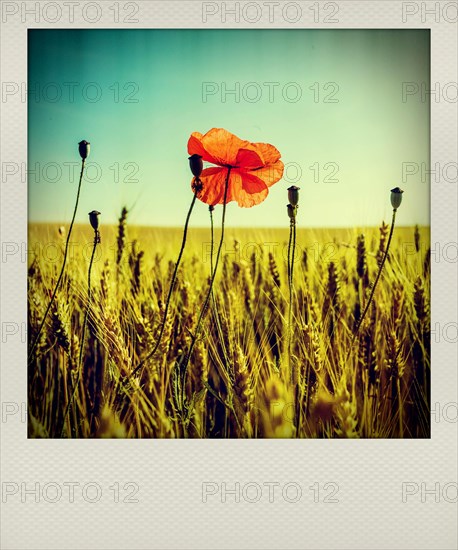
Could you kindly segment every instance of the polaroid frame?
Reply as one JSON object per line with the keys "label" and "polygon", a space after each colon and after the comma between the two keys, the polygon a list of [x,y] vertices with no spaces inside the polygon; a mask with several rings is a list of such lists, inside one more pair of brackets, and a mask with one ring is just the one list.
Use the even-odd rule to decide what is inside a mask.
{"label": "polaroid frame", "polygon": [[[415,548],[444,550],[456,548],[457,458],[457,237],[457,1],[435,2],[388,0],[366,1],[357,0],[276,2],[125,1],[99,0],[92,2],[49,2],[41,1],[2,1],[1,204],[1,316],[2,486],[1,543],[5,549],[82,549],[219,548],[350,549]],[[23,86],[27,81],[27,31],[31,28],[419,28],[431,30],[431,90],[424,91],[431,100],[431,267],[432,396],[431,440],[211,440],[36,440],[27,438],[27,337],[27,177],[27,104]]]}

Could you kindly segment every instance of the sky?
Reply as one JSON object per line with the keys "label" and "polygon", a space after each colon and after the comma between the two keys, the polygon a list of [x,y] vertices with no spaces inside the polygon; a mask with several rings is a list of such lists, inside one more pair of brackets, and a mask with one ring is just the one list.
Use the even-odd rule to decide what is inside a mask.
{"label": "sky", "polygon": [[[430,87],[430,36],[428,30],[259,30],[28,30],[28,153],[29,177],[28,209],[30,222],[69,222],[73,212],[81,163],[77,143],[84,139],[91,143],[76,221],[87,223],[87,212],[96,209],[102,213],[101,223],[115,223],[124,204],[130,209],[129,224],[160,226],[182,226],[192,198],[187,142],[192,132],[205,133],[213,127],[224,128],[247,141],[272,143],[281,153],[285,168],[283,179],[274,185],[264,203],[248,209],[229,203],[226,220],[230,226],[265,227],[287,227],[287,188],[294,184],[301,188],[297,224],[303,227],[371,227],[391,219],[390,189],[399,186],[405,190],[397,218],[398,225],[429,225],[430,215],[429,161],[430,125],[429,97],[420,95],[421,86]],[[191,225],[208,227],[208,206],[198,202],[192,216]]]}

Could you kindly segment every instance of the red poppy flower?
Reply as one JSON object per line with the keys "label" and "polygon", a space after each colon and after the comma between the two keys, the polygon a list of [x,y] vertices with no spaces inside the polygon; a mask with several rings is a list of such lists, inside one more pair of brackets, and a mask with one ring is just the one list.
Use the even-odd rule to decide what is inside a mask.
{"label": "red poppy flower", "polygon": [[188,153],[202,156],[203,160],[217,165],[203,170],[200,176],[202,187],[197,197],[203,202],[210,205],[223,204],[226,179],[230,168],[226,203],[236,201],[240,207],[251,207],[260,203],[267,197],[269,187],[281,179],[284,168],[280,153],[274,146],[264,143],[252,143],[241,139],[226,130],[218,128],[213,128],[204,135],[198,132],[192,133],[188,143]]}

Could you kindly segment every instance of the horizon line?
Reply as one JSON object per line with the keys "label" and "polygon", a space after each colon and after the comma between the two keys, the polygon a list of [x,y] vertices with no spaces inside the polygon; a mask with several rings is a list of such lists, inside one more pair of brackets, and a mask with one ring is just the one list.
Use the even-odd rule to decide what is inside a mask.
{"label": "horizon line", "polygon": [[[302,226],[298,224],[296,226],[297,229],[348,229],[365,227],[370,228],[379,228],[382,222],[387,223],[384,219],[380,224],[368,225],[344,225]],[[225,225],[225,229],[279,229],[289,230],[289,224],[284,225],[266,226],[253,226],[243,225],[231,226]],[[128,227],[146,228],[155,229],[183,229],[184,225],[151,225],[128,223]],[[27,225],[55,225],[62,226],[69,225],[69,222],[49,221],[28,221]],[[396,227],[400,228],[417,227],[430,228],[432,224],[421,224],[420,223],[407,225],[397,224]],[[117,227],[119,223],[115,222],[114,223],[100,224],[100,228],[107,227]],[[194,226],[190,225],[187,229],[203,229],[208,230],[210,226]],[[90,223],[76,222],[75,221],[74,226],[81,226],[86,225],[90,227]],[[218,225],[215,229],[221,228]]]}

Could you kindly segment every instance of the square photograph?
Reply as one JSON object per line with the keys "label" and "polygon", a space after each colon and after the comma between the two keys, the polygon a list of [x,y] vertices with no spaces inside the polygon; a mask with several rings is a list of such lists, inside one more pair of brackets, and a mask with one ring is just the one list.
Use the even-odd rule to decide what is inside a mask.
{"label": "square photograph", "polygon": [[430,438],[430,45],[430,30],[192,29],[72,30],[28,29],[28,257],[28,438]]}

